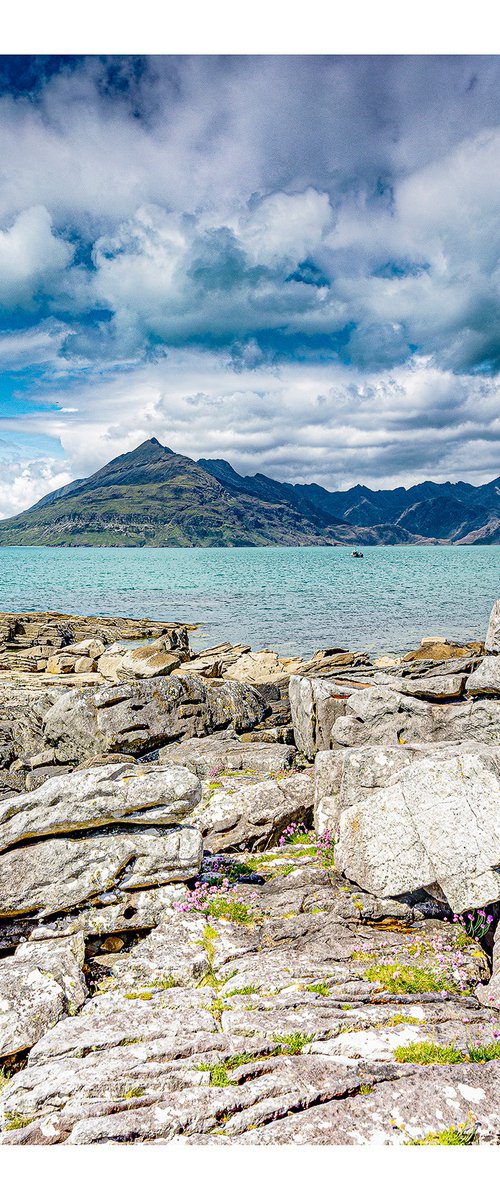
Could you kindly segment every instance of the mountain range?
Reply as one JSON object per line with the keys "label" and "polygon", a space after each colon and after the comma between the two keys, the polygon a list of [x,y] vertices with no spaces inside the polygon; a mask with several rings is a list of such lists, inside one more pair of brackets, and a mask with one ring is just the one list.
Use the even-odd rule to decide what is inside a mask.
{"label": "mountain range", "polygon": [[477,487],[465,482],[437,484],[427,480],[412,487],[374,491],[360,484],[345,491],[332,492],[316,484],[283,484],[262,474],[241,477],[224,459],[202,459],[196,461],[174,452],[153,437],[132,451],[119,456],[86,479],[80,479],[47,495],[25,512],[0,522],[0,545],[225,547],[278,545],[485,544],[500,544],[500,478]]}

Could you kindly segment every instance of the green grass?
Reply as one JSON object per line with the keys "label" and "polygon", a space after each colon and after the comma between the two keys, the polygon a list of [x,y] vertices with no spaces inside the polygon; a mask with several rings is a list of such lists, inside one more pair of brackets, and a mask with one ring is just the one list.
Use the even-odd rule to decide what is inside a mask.
{"label": "green grass", "polygon": [[373,1092],[374,1088],[372,1084],[363,1084],[359,1090],[359,1095],[367,1095]]}
{"label": "green grass", "polygon": [[7,1131],[25,1127],[31,1124],[35,1118],[33,1115],[25,1116],[15,1112],[5,1112],[6,1123],[5,1127]]}
{"label": "green grass", "polygon": [[6,1087],[10,1079],[10,1073],[2,1068],[0,1068],[0,1092]]}
{"label": "green grass", "polygon": [[369,967],[366,972],[367,981],[380,983],[383,989],[393,994],[404,993],[451,992],[456,992],[458,988],[453,979],[441,972],[437,972],[429,967],[421,967],[394,962],[390,964],[384,964]]}
{"label": "green grass", "polygon": [[291,1034],[278,1034],[273,1036],[273,1041],[285,1048],[280,1052],[291,1055],[298,1055],[306,1045],[313,1041],[313,1035],[308,1035],[300,1032],[296,1032]]}
{"label": "green grass", "polygon": [[121,1098],[126,1100],[143,1096],[145,1093],[145,1088],[141,1086],[131,1087],[127,1091],[123,1092]]}
{"label": "green grass", "polygon": [[475,1124],[469,1122],[465,1122],[457,1126],[452,1125],[446,1129],[442,1131],[431,1132],[421,1139],[410,1139],[403,1144],[408,1145],[469,1145],[478,1143],[477,1128]]}
{"label": "green grass", "polygon": [[482,1063],[500,1058],[500,1045],[497,1041],[478,1045],[468,1044],[465,1051],[456,1048],[454,1043],[448,1044],[440,1044],[432,1042],[415,1042],[403,1047],[399,1047],[394,1051],[396,1061],[424,1064],[437,1063],[460,1063],[469,1062]]}
{"label": "green grass", "polygon": [[134,992],[126,993],[125,998],[129,1000],[133,1000],[138,999],[146,1001],[153,999],[153,991],[136,991]]}
{"label": "green grass", "polygon": [[329,996],[330,992],[329,986],[325,983],[320,983],[316,984],[313,984],[306,987],[306,991],[318,994],[324,996]]}
{"label": "green grass", "polygon": [[239,924],[246,925],[252,924],[254,920],[254,915],[245,903],[239,900],[231,899],[225,895],[221,895],[211,898],[208,904],[208,911],[211,917],[221,919],[225,919]]}
{"label": "green grass", "polygon": [[422,1023],[422,1019],[417,1018],[400,1014],[396,1014],[383,1023],[383,1027],[390,1027],[402,1025],[419,1025]]}
{"label": "green grass", "polygon": [[229,992],[225,993],[226,998],[237,995],[249,995],[258,993],[258,988],[253,985],[248,985],[243,987],[235,989]]}

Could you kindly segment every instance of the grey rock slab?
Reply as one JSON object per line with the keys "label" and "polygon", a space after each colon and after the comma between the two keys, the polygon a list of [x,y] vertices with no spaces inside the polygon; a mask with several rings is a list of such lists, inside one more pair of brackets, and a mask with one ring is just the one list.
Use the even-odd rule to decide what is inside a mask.
{"label": "grey rock slab", "polygon": [[500,745],[500,705],[495,700],[464,701],[445,704],[434,704],[395,692],[392,688],[372,687],[361,693],[353,693],[346,702],[346,715],[336,720],[331,731],[331,748],[369,744],[394,745],[418,742],[462,742],[473,741],[494,745]]}
{"label": "grey rock slab", "polygon": [[345,712],[345,703],[352,689],[348,684],[337,684],[323,679],[292,676],[290,680],[289,689],[290,706],[296,746],[311,761],[318,750],[331,748],[330,734],[333,724],[338,717]]}
{"label": "grey rock slab", "polygon": [[492,694],[500,696],[500,656],[488,655],[483,658],[478,666],[467,679],[466,688],[467,693],[471,695]]}
{"label": "grey rock slab", "polygon": [[135,888],[132,895],[117,888],[115,892],[107,894],[110,902],[90,905],[84,908],[76,914],[67,913],[36,926],[30,934],[30,941],[44,940],[53,937],[80,932],[87,938],[152,928],[159,924],[171,910],[174,904],[184,903],[189,893],[186,887],[179,883],[170,883],[164,886],[148,887],[145,891]]}
{"label": "grey rock slab", "polygon": [[418,678],[404,678],[393,682],[391,686],[402,694],[431,701],[436,700],[446,700],[460,697],[463,693],[467,678],[466,674],[445,674],[441,675],[425,676]]}
{"label": "grey rock slab", "polygon": [[313,804],[313,782],[306,773],[295,773],[281,779],[250,783],[242,786],[237,780],[230,781],[235,786],[227,790],[222,787],[209,794],[193,812],[190,817],[190,822],[201,830],[207,850],[213,851],[251,849],[265,849],[277,842],[280,835],[290,822],[301,822],[310,818]]}
{"label": "grey rock slab", "polygon": [[214,734],[204,738],[188,739],[178,744],[165,747],[160,750],[159,759],[162,764],[182,764],[197,775],[201,779],[205,779],[213,773],[217,772],[221,774],[228,770],[253,770],[261,774],[266,774],[290,770],[294,763],[297,755],[295,748],[289,745],[254,741],[250,743],[243,743],[234,738]]}
{"label": "grey rock slab", "polygon": [[144,830],[69,838],[51,838],[7,852],[1,857],[0,890],[0,917],[30,913],[44,915],[74,908],[91,898],[116,887],[117,883],[124,889],[194,877],[198,873],[202,852],[202,840],[197,830],[187,827]]}
{"label": "grey rock slab", "polygon": [[486,652],[492,654],[500,654],[500,599],[495,601],[490,615],[485,644]]}
{"label": "grey rock slab", "polygon": [[344,809],[340,815],[340,836],[336,851],[336,865],[366,890],[380,896],[392,896],[437,883],[455,912],[495,902],[500,894],[500,754],[478,748],[461,753],[456,751],[443,756],[430,753],[423,755],[401,773],[399,781],[379,789],[375,794]]}
{"label": "grey rock slab", "polygon": [[59,761],[79,761],[95,753],[121,752],[146,753],[179,738],[203,735],[231,725],[238,731],[250,730],[264,717],[266,708],[255,689],[235,681],[205,680],[187,673],[95,689],[87,688],[82,692],[67,690],[46,713],[44,719],[44,735],[48,743],[56,747]]}
{"label": "grey rock slab", "polygon": [[30,838],[98,827],[113,823],[148,823],[174,825],[190,814],[201,799],[201,787],[197,777],[182,767],[167,767],[147,764],[135,765],[111,765],[86,769],[50,779],[28,796],[22,793],[0,804],[0,848],[4,849]]}
{"label": "grey rock slab", "polygon": [[87,990],[82,970],[84,955],[84,943],[81,934],[48,942],[28,943],[19,946],[14,956],[0,960],[0,1056],[14,1055],[29,1048],[67,1013],[75,1013],[83,1005]]}
{"label": "grey rock slab", "polygon": [[360,1094],[319,1104],[315,1107],[297,1112],[231,1139],[233,1143],[264,1145],[304,1144],[362,1146],[403,1146],[412,1138],[417,1139],[469,1122],[471,1110],[477,1123],[477,1138],[480,1143],[498,1144],[500,1136],[500,1076],[496,1064],[491,1062],[480,1066],[469,1064],[445,1066],[430,1066],[419,1070],[411,1069],[388,1081],[374,1081],[373,1089],[368,1095]]}

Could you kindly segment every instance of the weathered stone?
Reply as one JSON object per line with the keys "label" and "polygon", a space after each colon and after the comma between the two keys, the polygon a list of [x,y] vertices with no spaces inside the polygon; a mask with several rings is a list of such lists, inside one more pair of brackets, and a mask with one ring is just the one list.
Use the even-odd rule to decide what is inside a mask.
{"label": "weathered stone", "polygon": [[172,909],[173,905],[185,902],[188,893],[186,887],[180,883],[170,883],[164,886],[151,887],[146,890],[134,889],[133,893],[117,890],[102,898],[103,904],[91,904],[75,914],[64,913],[35,927],[30,934],[30,939],[36,941],[73,933],[82,933],[86,938],[153,928],[161,922]]}
{"label": "weathered stone", "polygon": [[183,767],[166,767],[147,764],[130,766],[122,764],[91,768],[48,780],[28,799],[23,793],[0,804],[0,850],[30,838],[94,828],[112,823],[175,825],[192,811],[201,799],[201,787],[197,778]]}
{"label": "weathered stone", "polygon": [[117,669],[117,679],[151,678],[159,676],[169,675],[173,670],[181,666],[181,659],[176,655],[166,650],[164,644],[160,642],[160,646],[151,645],[130,649],[125,652]]}
{"label": "weathered stone", "polygon": [[203,780],[218,770],[220,774],[228,770],[255,770],[262,774],[289,770],[293,765],[296,758],[296,751],[293,747],[277,743],[242,743],[232,735],[223,733],[195,739],[187,739],[180,743],[161,748],[159,756],[160,762],[164,764],[182,764]]}
{"label": "weathered stone", "polygon": [[361,691],[352,692],[345,702],[345,715],[338,718],[333,724],[330,735],[330,747],[373,744],[390,745],[418,742],[459,742],[475,741],[484,744],[498,745],[500,740],[500,705],[494,700],[469,701],[458,703],[434,704],[395,692],[392,688],[374,686]]}
{"label": "weathered stone", "polygon": [[105,644],[101,639],[95,638],[88,638],[69,645],[64,648],[67,655],[75,655],[77,658],[84,657],[92,659],[97,659],[105,652]]}
{"label": "weathered stone", "polygon": [[331,730],[336,719],[345,712],[345,702],[353,688],[321,679],[292,676],[289,687],[290,705],[296,744],[299,750],[308,758],[312,760],[318,750],[322,750],[331,748]]}
{"label": "weathered stone", "polygon": [[90,674],[95,672],[97,668],[97,660],[83,656],[75,658],[74,667],[74,673],[79,674]]}
{"label": "weathered stone", "polygon": [[310,818],[312,813],[313,795],[312,780],[305,774],[291,774],[287,777],[242,785],[236,780],[227,781],[234,785],[227,791],[223,786],[207,796],[190,816],[190,822],[201,830],[207,850],[215,851],[233,849],[264,849],[275,844],[280,835],[290,822],[301,822]]}
{"label": "weathered stone", "polygon": [[485,648],[488,654],[500,654],[500,600],[496,600],[491,611],[485,643]]}
{"label": "weathered stone", "polygon": [[269,681],[287,681],[290,674],[300,666],[302,660],[298,657],[290,659],[281,658],[273,651],[264,650],[257,652],[250,651],[241,655],[234,664],[228,666],[224,673],[225,678],[234,679],[253,684]]}
{"label": "weathered stone", "polygon": [[117,887],[124,890],[192,878],[198,873],[202,854],[202,841],[197,829],[182,826],[173,828],[135,829],[118,834],[112,833],[75,838],[50,838],[6,852],[1,858],[0,891],[0,917],[8,917],[26,913],[45,915],[74,908],[93,897]]}
{"label": "weathered stone", "polygon": [[145,753],[179,738],[205,734],[232,725],[236,731],[250,729],[265,716],[265,706],[254,689],[235,681],[207,681],[186,674],[139,681],[77,692],[69,690],[60,696],[44,717],[44,734],[48,743],[55,746],[60,761],[78,761],[97,753],[124,752]]}
{"label": "weathered stone", "polygon": [[406,767],[397,782],[378,789],[376,793],[344,809],[340,815],[340,836],[336,851],[336,861],[348,876],[368,891],[380,896],[394,896],[437,883],[454,911],[458,912],[500,900],[500,752],[478,747],[476,751],[456,751],[445,756],[428,753]]}
{"label": "weathered stone", "polygon": [[483,658],[479,665],[467,679],[466,688],[467,693],[474,695],[500,695],[500,656],[496,656],[490,655]]}
{"label": "weathered stone", "polygon": [[465,674],[460,675],[426,676],[418,678],[406,678],[394,680],[391,686],[403,694],[432,701],[437,700],[446,700],[456,698],[462,695],[467,678]]}
{"label": "weathered stone", "polygon": [[19,946],[14,956],[0,960],[0,1056],[14,1055],[30,1047],[66,1013],[74,1015],[83,1004],[88,991],[81,969],[84,959],[84,942],[81,934],[46,942],[30,943]]}
{"label": "weathered stone", "polygon": [[64,653],[49,656],[46,667],[46,671],[50,674],[60,675],[74,671],[75,664],[75,660],[74,656]]}

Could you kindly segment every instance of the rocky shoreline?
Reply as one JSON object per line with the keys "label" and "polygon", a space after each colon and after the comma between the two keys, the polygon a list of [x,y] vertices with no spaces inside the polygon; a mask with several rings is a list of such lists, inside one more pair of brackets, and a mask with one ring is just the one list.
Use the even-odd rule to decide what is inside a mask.
{"label": "rocky shoreline", "polygon": [[455,644],[430,637],[402,659],[329,648],[304,661],[227,643],[194,653],[187,625],[51,613],[0,614],[0,1143],[37,1145],[121,1142],[387,1144],[500,1142],[500,656],[500,604],[496,601],[484,643]]}

